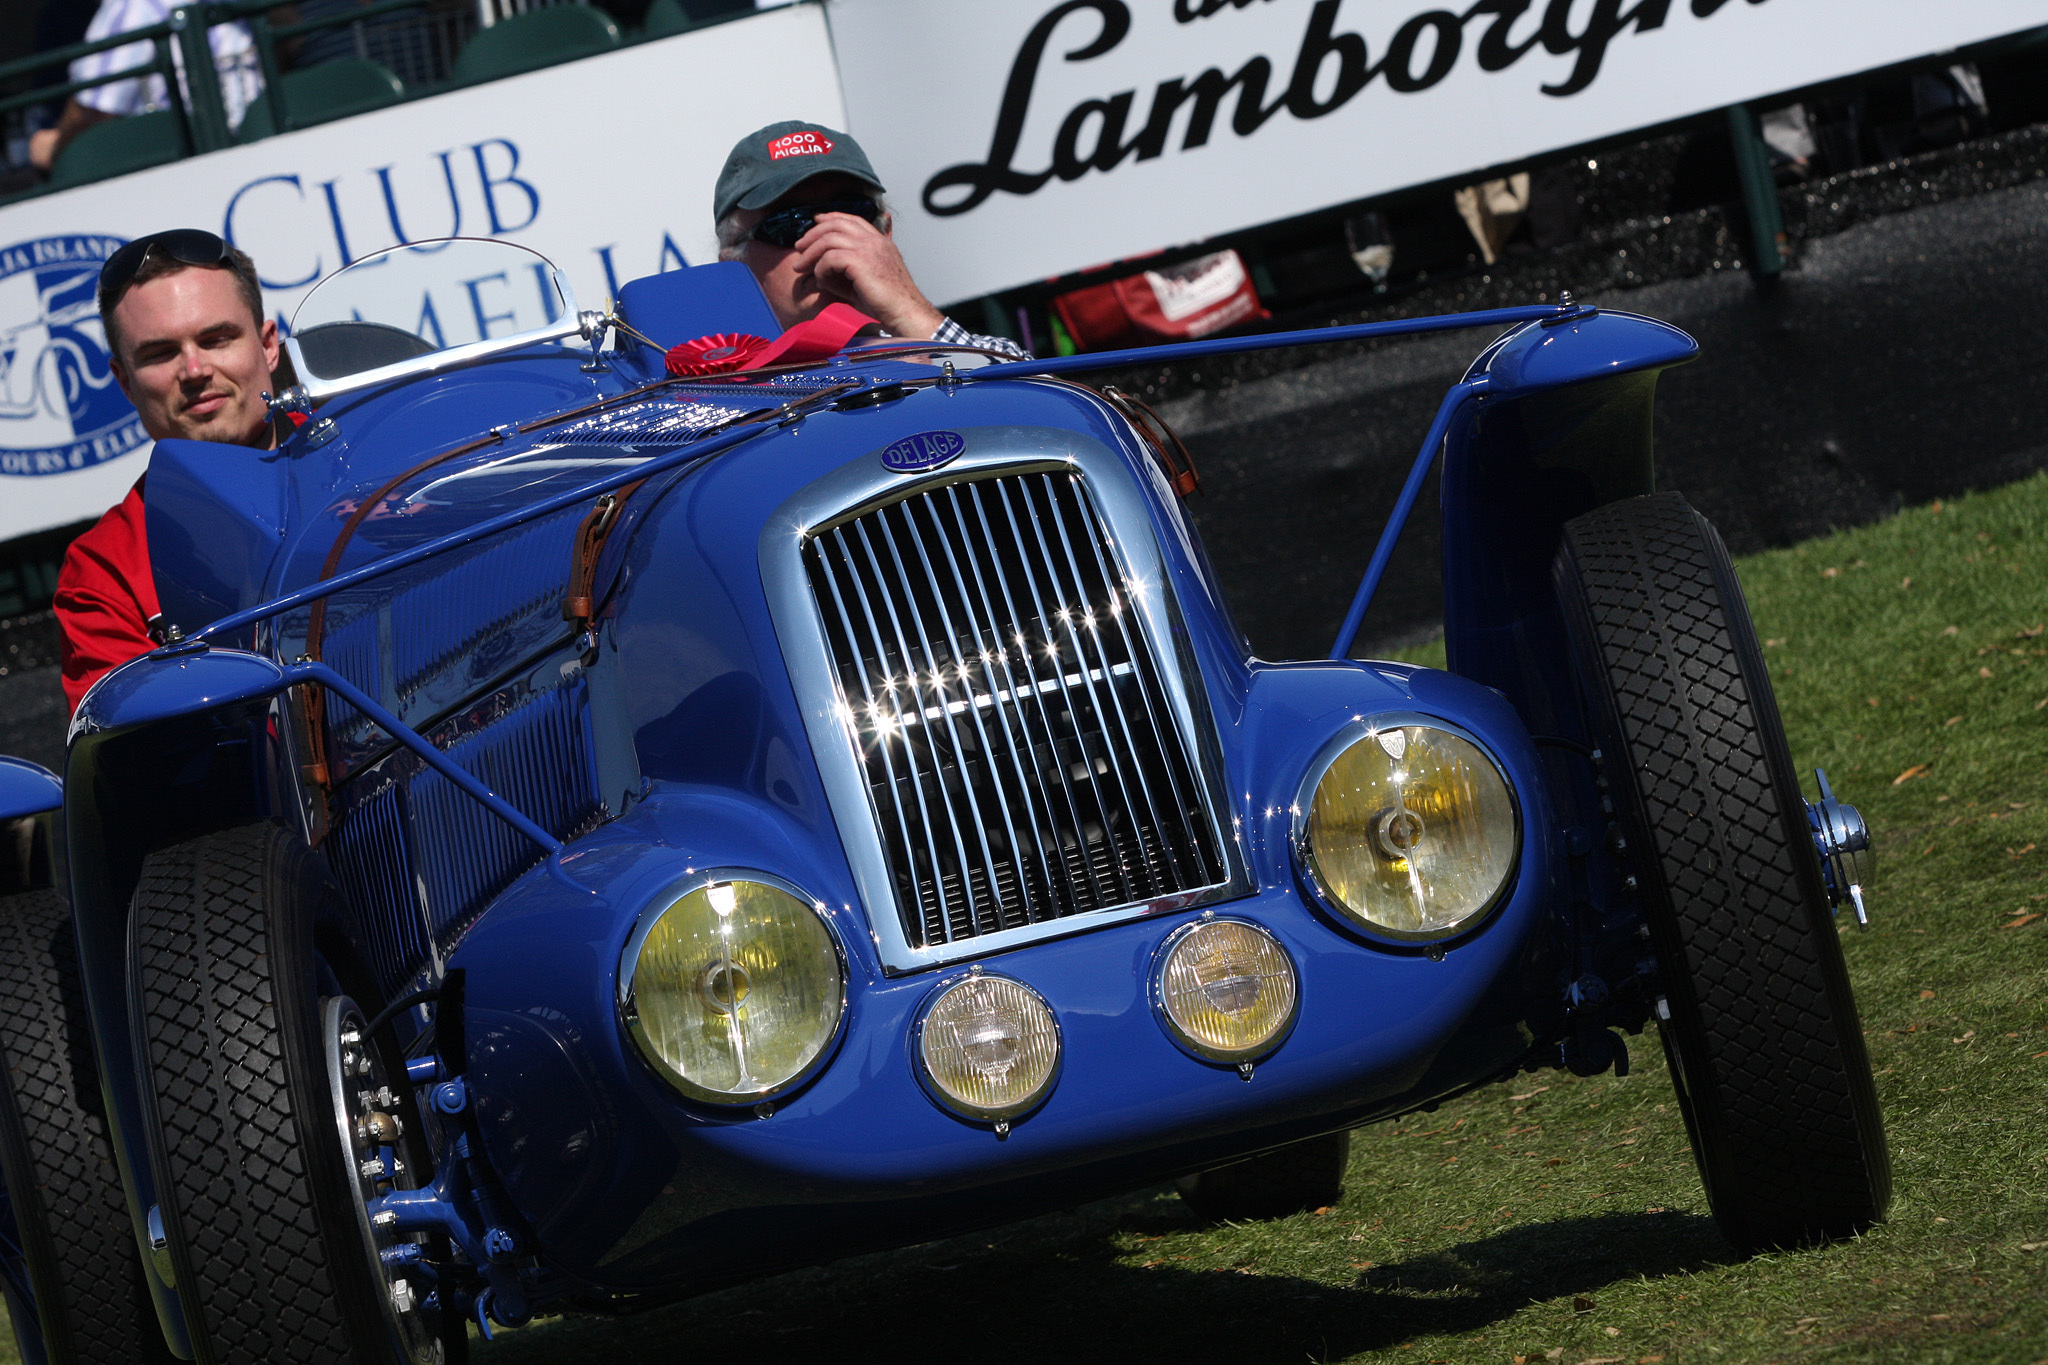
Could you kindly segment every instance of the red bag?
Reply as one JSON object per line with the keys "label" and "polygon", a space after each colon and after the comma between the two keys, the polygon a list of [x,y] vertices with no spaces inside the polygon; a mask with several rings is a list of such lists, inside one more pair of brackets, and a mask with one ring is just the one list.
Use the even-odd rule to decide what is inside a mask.
{"label": "red bag", "polygon": [[1271,315],[1261,304],[1246,267],[1234,249],[1057,296],[1051,305],[1081,351],[1192,340],[1240,323],[1264,320]]}

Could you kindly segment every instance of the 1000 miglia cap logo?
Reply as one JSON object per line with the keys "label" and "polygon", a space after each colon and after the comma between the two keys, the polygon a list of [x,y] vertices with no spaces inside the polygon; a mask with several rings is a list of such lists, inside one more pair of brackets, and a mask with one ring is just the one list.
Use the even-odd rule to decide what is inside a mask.
{"label": "1000 miglia cap logo", "polygon": [[831,140],[819,132],[811,130],[799,130],[771,140],[768,144],[769,160],[776,161],[794,156],[821,155],[830,153],[834,145]]}
{"label": "1000 miglia cap logo", "polygon": [[0,475],[39,476],[83,469],[127,453],[148,441],[139,417],[114,381],[107,339],[97,311],[95,293],[101,265],[126,239],[103,235],[68,235],[31,240],[0,249]]}

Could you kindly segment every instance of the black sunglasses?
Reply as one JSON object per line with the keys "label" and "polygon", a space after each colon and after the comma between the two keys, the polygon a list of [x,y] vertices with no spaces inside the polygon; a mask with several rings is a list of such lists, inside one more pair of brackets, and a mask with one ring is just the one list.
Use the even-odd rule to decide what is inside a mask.
{"label": "black sunglasses", "polygon": [[100,273],[97,296],[102,309],[118,298],[131,282],[151,249],[183,264],[194,266],[217,266],[227,259],[229,245],[219,236],[201,229],[173,229],[150,234],[127,243],[106,260]]}
{"label": "black sunglasses", "polygon": [[799,240],[815,226],[818,216],[827,213],[845,213],[860,217],[871,224],[876,224],[882,215],[881,207],[874,199],[864,197],[790,207],[768,215],[753,228],[752,239],[783,249],[793,248]]}

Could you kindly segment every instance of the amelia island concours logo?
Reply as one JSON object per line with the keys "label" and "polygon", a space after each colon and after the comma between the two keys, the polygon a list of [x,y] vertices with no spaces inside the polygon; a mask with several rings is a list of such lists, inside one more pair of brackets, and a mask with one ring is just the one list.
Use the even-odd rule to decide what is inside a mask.
{"label": "amelia island concours logo", "polygon": [[148,441],[137,414],[113,380],[107,341],[96,307],[95,290],[101,264],[125,242],[123,238],[101,235],[68,235],[27,241],[0,250],[0,475],[39,476],[82,469],[125,454]]}

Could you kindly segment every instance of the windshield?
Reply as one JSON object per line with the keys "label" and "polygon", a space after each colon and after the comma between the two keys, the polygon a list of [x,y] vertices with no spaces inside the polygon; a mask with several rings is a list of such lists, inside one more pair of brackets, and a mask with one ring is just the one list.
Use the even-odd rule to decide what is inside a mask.
{"label": "windshield", "polygon": [[501,343],[553,331],[552,325],[576,312],[565,277],[548,259],[526,248],[490,239],[457,238],[393,248],[364,258],[318,284],[303,300],[289,323],[304,376],[317,380],[332,380],[479,342]]}

